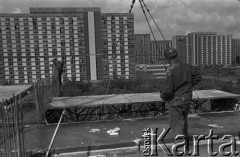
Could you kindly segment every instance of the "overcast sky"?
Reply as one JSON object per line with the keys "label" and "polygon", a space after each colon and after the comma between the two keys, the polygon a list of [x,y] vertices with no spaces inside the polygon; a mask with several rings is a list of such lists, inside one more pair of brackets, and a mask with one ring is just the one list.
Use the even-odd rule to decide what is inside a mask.
{"label": "overcast sky", "polygon": [[[144,0],[151,13],[159,27],[162,31],[166,39],[171,39],[175,35],[184,35],[189,32],[205,31],[218,32],[218,34],[231,34],[235,38],[240,38],[240,0]],[[0,0],[0,13],[29,13],[29,7],[101,7],[101,12],[106,13],[124,13],[129,12],[132,0]],[[145,17],[142,11],[138,0],[136,2],[132,11],[134,13],[135,31],[136,34],[146,33],[150,34],[151,33],[146,21]],[[157,29],[150,17],[148,16],[153,30],[156,38],[161,40],[163,39]]]}

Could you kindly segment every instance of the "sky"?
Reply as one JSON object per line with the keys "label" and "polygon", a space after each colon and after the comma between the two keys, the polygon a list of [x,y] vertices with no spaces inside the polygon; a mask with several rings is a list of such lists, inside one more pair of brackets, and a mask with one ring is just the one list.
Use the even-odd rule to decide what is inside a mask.
{"label": "sky", "polygon": [[[190,32],[216,32],[219,34],[231,34],[235,38],[240,38],[240,0],[144,0],[144,1],[161,31],[166,39],[171,40],[173,35],[185,35]],[[133,0],[0,0],[0,13],[29,13],[29,7],[101,7],[101,13],[128,13]],[[151,34],[151,32],[138,0],[136,0],[132,12],[134,15],[134,30],[136,34]],[[163,38],[159,32],[151,17],[147,14],[149,21],[155,37],[159,40],[163,40]]]}

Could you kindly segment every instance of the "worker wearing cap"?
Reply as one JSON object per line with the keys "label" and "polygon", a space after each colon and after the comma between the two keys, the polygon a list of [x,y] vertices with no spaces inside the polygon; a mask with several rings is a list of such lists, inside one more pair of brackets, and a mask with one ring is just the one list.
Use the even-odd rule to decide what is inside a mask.
{"label": "worker wearing cap", "polygon": [[194,67],[188,64],[184,63],[181,62],[178,58],[177,50],[173,48],[169,48],[165,51],[164,56],[165,58],[170,65],[167,70],[165,79],[160,91],[160,96],[162,100],[166,102],[166,104],[169,108],[169,121],[170,119],[169,125],[171,128],[174,135],[174,139],[177,135],[185,135],[185,137],[188,137],[188,128],[187,119],[188,113],[190,106],[191,101],[192,103],[192,97],[193,87],[200,82],[202,78],[201,75],[200,71]]}

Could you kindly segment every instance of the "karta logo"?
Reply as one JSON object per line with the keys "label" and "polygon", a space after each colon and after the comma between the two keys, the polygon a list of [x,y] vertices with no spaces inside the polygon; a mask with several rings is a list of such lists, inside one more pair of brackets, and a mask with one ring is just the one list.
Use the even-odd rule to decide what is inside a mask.
{"label": "karta logo", "polygon": [[[187,138],[183,135],[178,135],[175,137],[175,141],[182,141],[178,143],[176,142],[170,146],[167,146],[167,144],[163,142],[166,136],[169,132],[171,128],[165,129],[164,127],[160,135],[158,137],[157,135],[158,127],[154,130],[150,128],[148,128],[143,130],[143,135],[142,135],[144,142],[144,148],[142,152],[144,156],[158,156],[157,147],[159,145],[163,152],[169,156],[173,156],[174,155],[178,156],[187,155],[198,156],[200,155],[199,151],[200,141],[207,140],[207,148],[208,154],[212,156],[216,156],[218,153],[224,156],[228,156],[232,154],[233,155],[238,156],[239,152],[236,150],[237,140],[231,135],[223,135],[222,138],[219,138],[218,135],[214,135],[212,129],[210,129],[209,133],[207,136],[203,135],[193,135],[192,138],[193,139],[192,144],[193,147],[191,152],[188,146],[188,142]],[[220,144],[219,143],[218,152],[213,148],[214,140],[220,140],[224,141]],[[240,140],[240,135],[239,138]],[[226,150],[231,150],[229,151]]]}

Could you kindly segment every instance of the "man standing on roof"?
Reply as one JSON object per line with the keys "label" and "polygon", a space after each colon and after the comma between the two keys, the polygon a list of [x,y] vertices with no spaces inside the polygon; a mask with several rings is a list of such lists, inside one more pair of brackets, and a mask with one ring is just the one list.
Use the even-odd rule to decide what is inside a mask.
{"label": "man standing on roof", "polygon": [[184,63],[181,62],[178,58],[177,50],[173,48],[169,48],[164,52],[164,56],[167,61],[170,65],[167,70],[166,72],[166,76],[164,82],[160,91],[160,96],[163,101],[165,101],[169,108],[169,125],[171,128],[174,135],[174,139],[177,135],[183,135],[187,138],[185,142],[188,142],[188,127],[187,118],[190,106],[190,104],[192,101],[192,97],[193,87],[201,81],[202,77],[200,71],[194,67],[188,64]]}

